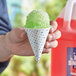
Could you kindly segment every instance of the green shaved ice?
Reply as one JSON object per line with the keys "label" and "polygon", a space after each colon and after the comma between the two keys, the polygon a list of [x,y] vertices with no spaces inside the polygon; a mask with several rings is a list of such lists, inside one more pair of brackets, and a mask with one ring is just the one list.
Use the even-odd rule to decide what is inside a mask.
{"label": "green shaved ice", "polygon": [[25,28],[27,28],[38,29],[49,28],[50,26],[50,22],[48,14],[46,12],[39,10],[33,10],[27,17]]}

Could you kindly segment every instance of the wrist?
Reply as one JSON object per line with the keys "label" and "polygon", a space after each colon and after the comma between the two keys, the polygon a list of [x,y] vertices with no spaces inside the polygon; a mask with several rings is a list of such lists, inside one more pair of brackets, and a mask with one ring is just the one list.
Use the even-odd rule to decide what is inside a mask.
{"label": "wrist", "polygon": [[8,60],[8,58],[9,60],[12,55],[11,52],[6,43],[6,35],[1,35],[0,38],[0,62],[3,62]]}

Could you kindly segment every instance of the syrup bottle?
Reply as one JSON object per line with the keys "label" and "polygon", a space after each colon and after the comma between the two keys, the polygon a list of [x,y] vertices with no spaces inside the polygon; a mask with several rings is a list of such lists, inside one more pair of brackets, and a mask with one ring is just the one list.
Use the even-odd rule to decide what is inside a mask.
{"label": "syrup bottle", "polygon": [[61,32],[62,33],[62,37],[58,40],[59,44],[57,48],[52,49],[52,52],[51,61],[52,59],[51,64],[51,76],[76,76],[76,75],[71,74],[71,72],[76,72],[75,66],[72,66],[68,64],[69,60],[70,60],[70,56],[72,56],[73,59],[73,53],[75,52],[76,54],[76,0],[68,0],[66,6],[65,7],[57,19],[58,27],[58,28]]}

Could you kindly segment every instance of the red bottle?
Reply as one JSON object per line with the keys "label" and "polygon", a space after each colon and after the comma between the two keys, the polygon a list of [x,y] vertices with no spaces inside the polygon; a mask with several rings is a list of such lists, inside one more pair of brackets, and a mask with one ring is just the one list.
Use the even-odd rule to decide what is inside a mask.
{"label": "red bottle", "polygon": [[[65,8],[63,10],[57,19],[58,27],[58,28],[61,32],[62,33],[62,37],[58,40],[59,44],[57,48],[52,49],[52,54],[51,61],[52,59],[51,64],[51,76],[76,76],[76,60],[74,60],[74,55],[76,55],[76,3],[75,5],[76,1],[76,0],[68,0],[68,1]],[[72,63],[69,65],[70,56],[72,59]]]}

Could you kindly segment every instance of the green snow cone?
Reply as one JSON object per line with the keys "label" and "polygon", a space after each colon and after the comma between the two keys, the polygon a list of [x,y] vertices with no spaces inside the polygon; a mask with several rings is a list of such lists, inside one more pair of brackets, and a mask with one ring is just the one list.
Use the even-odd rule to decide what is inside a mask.
{"label": "green snow cone", "polygon": [[39,10],[33,10],[27,17],[25,28],[38,29],[42,29],[51,27],[50,26],[50,22],[48,14],[46,12]]}
{"label": "green snow cone", "polygon": [[50,26],[50,22],[48,14],[46,12],[39,10],[35,10],[31,12],[27,17],[25,28],[25,30],[26,32],[30,43],[34,54],[37,62],[39,62],[43,49],[48,35],[49,31],[51,27]]}

